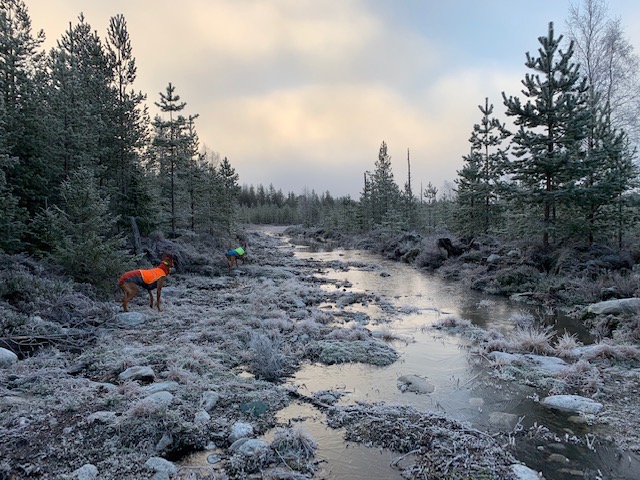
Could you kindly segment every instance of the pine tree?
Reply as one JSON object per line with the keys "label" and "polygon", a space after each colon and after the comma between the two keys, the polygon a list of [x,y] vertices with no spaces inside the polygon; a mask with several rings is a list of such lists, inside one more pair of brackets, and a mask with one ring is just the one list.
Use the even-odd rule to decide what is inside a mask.
{"label": "pine tree", "polygon": [[459,208],[456,212],[456,222],[464,234],[475,235],[480,233],[487,234],[499,224],[498,200],[503,189],[502,178],[507,160],[506,149],[501,148],[502,142],[511,135],[497,118],[491,116],[493,112],[493,105],[489,105],[489,100],[485,97],[485,104],[477,106],[482,114],[481,124],[475,124],[469,141],[471,144],[470,155],[463,157],[465,164],[462,170],[458,172],[457,187],[457,200]]}
{"label": "pine tree", "polygon": [[218,172],[221,182],[221,187],[218,206],[223,218],[223,225],[228,232],[231,233],[235,220],[235,212],[237,203],[237,199],[240,192],[240,188],[238,184],[239,177],[235,170],[231,165],[227,157],[224,157],[218,168]]}
{"label": "pine tree", "polygon": [[85,20],[84,16],[80,14],[77,25],[70,24],[68,29],[57,42],[57,47],[49,52],[49,62],[51,73],[51,88],[50,97],[51,109],[50,122],[56,130],[56,141],[51,153],[52,159],[57,166],[60,176],[60,180],[68,178],[70,172],[82,167],[87,167],[96,173],[101,179],[101,185],[105,184],[116,148],[114,140],[116,133],[114,129],[113,115],[115,99],[111,86],[113,77],[109,58],[100,37]]}
{"label": "pine tree", "polygon": [[562,36],[555,38],[553,23],[550,22],[547,37],[540,37],[539,57],[533,57],[527,52],[525,65],[534,72],[527,73],[523,82],[525,88],[523,92],[528,99],[525,105],[516,97],[509,97],[503,92],[504,103],[507,108],[506,114],[515,117],[514,124],[520,127],[513,138],[515,159],[510,163],[508,173],[512,173],[517,186],[517,201],[538,205],[542,210],[542,221],[539,227],[534,227],[532,231],[542,231],[542,244],[548,247],[551,235],[560,231],[568,218],[558,218],[559,210],[575,205],[579,200],[576,190],[577,185],[585,176],[582,146],[588,133],[590,114],[586,81],[580,78],[578,67],[571,60],[573,53],[573,43],[565,53],[559,49]]}
{"label": "pine tree", "polygon": [[164,93],[160,91],[160,101],[154,104],[160,108],[161,112],[169,115],[169,120],[164,120],[160,115],[156,116],[152,124],[155,130],[153,144],[155,148],[158,177],[160,182],[161,200],[168,199],[168,217],[170,224],[171,235],[175,238],[177,234],[177,205],[179,190],[177,183],[178,172],[186,171],[187,162],[183,155],[184,131],[186,119],[178,113],[185,108],[186,102],[180,102],[180,97],[175,94],[175,88],[170,82]]}
{"label": "pine tree", "polygon": [[123,15],[116,15],[110,19],[107,38],[107,49],[113,76],[112,88],[115,98],[112,123],[114,131],[113,152],[109,165],[110,175],[109,183],[113,186],[112,200],[114,204],[113,211],[125,221],[131,216],[136,217],[141,225],[154,224],[150,187],[144,176],[142,161],[149,138],[149,116],[145,105],[146,95],[133,89],[133,85],[137,75],[137,69],[126,21]]}
{"label": "pine tree", "polygon": [[399,215],[400,195],[400,191],[394,179],[391,167],[391,158],[388,154],[387,148],[387,144],[383,141],[380,147],[378,158],[375,164],[375,169],[371,177],[371,201],[374,225],[387,226],[393,228],[399,227],[400,220]]}

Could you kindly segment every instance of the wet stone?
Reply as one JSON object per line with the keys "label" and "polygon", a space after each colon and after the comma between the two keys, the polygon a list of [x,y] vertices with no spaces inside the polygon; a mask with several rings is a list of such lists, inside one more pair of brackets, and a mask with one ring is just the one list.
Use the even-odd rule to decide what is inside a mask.
{"label": "wet stone", "polygon": [[508,431],[513,430],[516,425],[518,421],[518,415],[502,412],[492,412],[489,416],[489,424],[496,428],[500,430]]}
{"label": "wet stone", "polygon": [[415,375],[404,375],[398,378],[398,388],[403,391],[413,392],[421,394],[427,394],[431,393],[435,390],[435,386],[422,377]]}

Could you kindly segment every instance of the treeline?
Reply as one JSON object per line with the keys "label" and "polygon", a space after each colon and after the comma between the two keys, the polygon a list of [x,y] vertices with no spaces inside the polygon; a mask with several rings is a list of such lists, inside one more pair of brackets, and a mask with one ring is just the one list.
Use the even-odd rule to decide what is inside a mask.
{"label": "treeline", "polygon": [[94,31],[81,13],[49,51],[43,51],[44,31],[33,32],[26,3],[21,0],[0,0],[0,229],[0,252],[11,253],[25,252],[47,257],[60,264],[77,279],[93,283],[108,270],[118,271],[127,257],[122,234],[133,226],[146,236],[155,231],[175,238],[185,232],[231,231],[236,221],[235,211],[239,190],[238,177],[229,160],[201,147],[195,124],[198,114],[188,113],[171,82],[154,102],[160,113],[151,117],[146,104],[147,96],[134,88],[137,72],[136,63],[125,19],[122,15],[112,16],[104,40]]}
{"label": "treeline", "polygon": [[348,197],[334,199],[327,193],[319,196],[313,192],[296,197],[292,194],[286,197],[272,187],[266,192],[263,187],[243,189],[243,215],[245,220],[261,223],[299,223],[363,232],[378,228],[397,230],[450,230],[462,236],[492,235],[504,239],[526,238],[544,245],[599,242],[621,248],[625,244],[636,244],[640,199],[637,194],[638,170],[635,160],[638,137],[638,120],[632,109],[640,108],[638,62],[631,46],[624,39],[619,23],[606,20],[604,3],[596,0],[585,0],[585,10],[573,9],[569,25],[571,32],[585,32],[588,25],[604,33],[599,37],[573,33],[569,42],[556,35],[551,22],[545,36],[539,37],[538,55],[525,54],[528,71],[523,80],[523,98],[502,92],[505,117],[512,117],[512,130],[494,115],[494,107],[487,98],[480,107],[480,121],[473,126],[470,138],[470,153],[463,157],[464,163],[452,190],[441,194],[431,183],[414,193],[409,152],[407,156],[407,180],[401,188],[395,180],[386,143],[382,142],[373,171],[364,173],[363,188],[357,202]]}

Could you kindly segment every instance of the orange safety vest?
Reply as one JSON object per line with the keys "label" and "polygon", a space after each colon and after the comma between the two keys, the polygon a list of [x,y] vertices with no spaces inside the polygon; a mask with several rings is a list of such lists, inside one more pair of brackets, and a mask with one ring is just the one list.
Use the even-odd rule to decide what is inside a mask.
{"label": "orange safety vest", "polygon": [[140,273],[144,282],[145,283],[150,285],[158,281],[162,277],[166,277],[166,271],[159,267],[151,269],[140,270]]}

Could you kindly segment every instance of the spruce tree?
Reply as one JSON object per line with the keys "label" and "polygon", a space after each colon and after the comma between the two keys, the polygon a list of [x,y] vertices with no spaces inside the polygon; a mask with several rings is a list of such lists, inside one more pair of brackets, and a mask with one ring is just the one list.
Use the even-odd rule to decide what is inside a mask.
{"label": "spruce tree", "polygon": [[69,179],[62,183],[61,190],[63,201],[60,207],[54,206],[45,212],[49,231],[52,236],[45,241],[51,242],[51,259],[64,267],[66,273],[79,282],[92,284],[103,296],[112,293],[114,279],[131,265],[133,258],[126,253],[126,242],[123,236],[113,234],[117,218],[112,216],[109,210],[109,198],[100,191],[97,179],[89,168],[83,167],[71,173]]}
{"label": "spruce tree", "polygon": [[572,62],[573,44],[564,52],[559,49],[563,36],[556,37],[550,22],[547,35],[538,39],[541,45],[538,57],[531,56],[527,51],[525,65],[533,72],[525,74],[523,94],[528,98],[524,105],[519,98],[503,94],[504,103],[507,108],[506,114],[514,117],[514,124],[519,127],[513,138],[515,158],[510,162],[508,172],[512,174],[517,188],[514,199],[518,202],[537,205],[542,211],[541,221],[531,227],[531,232],[542,231],[542,244],[547,247],[553,234],[563,233],[563,228],[570,219],[558,216],[564,210],[576,205],[580,197],[577,192],[580,183],[588,173],[583,162],[583,142],[587,138],[590,116],[587,85],[585,79],[580,77],[578,66]]}
{"label": "spruce tree", "polygon": [[0,95],[2,103],[2,127],[4,131],[4,148],[1,154],[6,154],[15,159],[13,168],[5,171],[7,185],[12,185],[12,194],[18,199],[20,206],[27,208],[32,215],[45,205],[55,186],[53,175],[54,166],[48,161],[47,148],[51,143],[46,134],[47,126],[46,111],[47,95],[45,91],[47,80],[44,74],[43,53],[40,49],[45,39],[43,30],[33,33],[31,22],[25,2],[21,0],[0,0]]}

